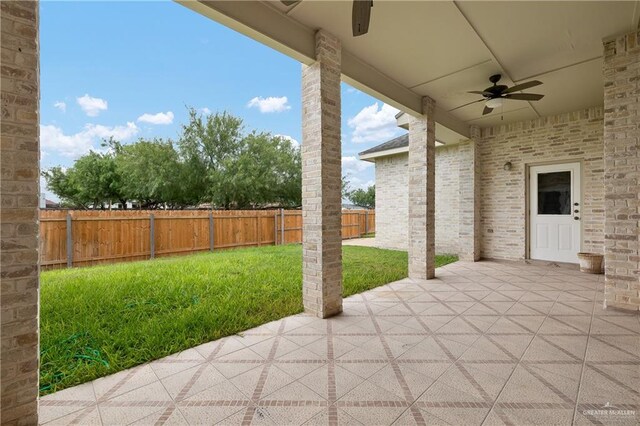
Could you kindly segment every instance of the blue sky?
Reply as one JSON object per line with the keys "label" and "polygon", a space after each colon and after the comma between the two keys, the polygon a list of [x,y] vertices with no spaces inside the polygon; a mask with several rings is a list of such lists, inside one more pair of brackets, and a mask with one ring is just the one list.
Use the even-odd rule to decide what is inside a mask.
{"label": "blue sky", "polygon": [[[41,6],[41,164],[44,169],[56,165],[70,166],[74,159],[92,149],[99,149],[101,139],[112,135],[124,143],[151,137],[178,138],[181,124],[187,120],[186,106],[212,111],[227,111],[243,119],[247,130],[255,129],[289,137],[301,142],[301,65],[297,61],[170,1],[146,2],[72,2],[42,1]],[[395,125],[394,114],[398,111],[343,83],[342,94],[343,174],[348,174],[354,188],[374,183],[374,167],[357,159],[357,153],[402,133]],[[43,186],[48,198],[56,198]]]}

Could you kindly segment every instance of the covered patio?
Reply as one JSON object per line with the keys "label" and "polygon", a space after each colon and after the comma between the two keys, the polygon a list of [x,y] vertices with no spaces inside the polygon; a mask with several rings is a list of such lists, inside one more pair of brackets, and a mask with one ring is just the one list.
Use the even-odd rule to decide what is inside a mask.
{"label": "covered patio", "polygon": [[182,353],[41,398],[40,421],[46,424],[310,424],[357,424],[370,425],[409,424],[494,425],[607,424],[636,425],[640,411],[640,318],[623,312],[603,310],[603,278],[556,266],[536,266],[511,262],[482,261],[477,263],[459,262],[437,269],[435,280],[402,280],[344,300],[344,314],[325,320],[303,314],[273,322],[238,335],[201,345]]}
{"label": "covered patio", "polygon": [[[38,1],[0,1],[2,17],[2,183],[2,348],[2,424],[73,423],[231,423],[496,424],[637,423],[639,399],[640,219],[640,43],[638,2],[557,2],[375,1],[368,35],[351,36],[351,1],[177,1],[181,4],[302,62],[303,300],[306,313],[124,372],[38,399],[39,279],[38,250],[39,148],[39,58]],[[341,243],[341,85],[343,81],[401,110],[408,123],[408,279],[343,301]],[[458,144],[456,238],[461,262],[435,270],[435,143]],[[535,228],[530,217],[546,213],[534,197],[533,170],[572,164],[562,191],[564,220]],[[507,87],[539,80],[540,102],[501,103],[501,108],[484,115],[485,101],[467,92],[485,89],[489,76],[499,74]],[[583,275],[572,269],[527,264],[544,245],[544,253],[564,250],[573,258],[582,250],[605,256],[605,276]]]}

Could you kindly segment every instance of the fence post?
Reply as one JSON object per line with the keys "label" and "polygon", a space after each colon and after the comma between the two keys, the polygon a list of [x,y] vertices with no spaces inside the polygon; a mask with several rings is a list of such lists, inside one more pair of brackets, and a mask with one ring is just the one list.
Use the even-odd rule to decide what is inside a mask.
{"label": "fence post", "polygon": [[365,235],[369,233],[368,230],[368,215],[369,211],[367,210],[365,210]]}
{"label": "fence post", "polygon": [[67,268],[73,268],[73,249],[72,226],[72,216],[68,213],[66,217],[66,234],[67,256]]}
{"label": "fence post", "polygon": [[256,226],[257,244],[259,248],[261,245],[261,231],[260,227],[261,225],[260,216],[258,213],[256,216]]}
{"label": "fence post", "polygon": [[285,213],[283,208],[280,209],[281,215],[281,244],[285,245]]}
{"label": "fence post", "polygon": [[150,258],[153,259],[155,258],[155,221],[154,214],[150,214]]}
{"label": "fence post", "polygon": [[278,240],[277,242],[278,236],[278,215],[276,214],[274,214],[274,246],[277,246]]}
{"label": "fence post", "polygon": [[214,250],[214,221],[212,211],[210,211],[209,214],[209,247],[211,252],[215,251]]}

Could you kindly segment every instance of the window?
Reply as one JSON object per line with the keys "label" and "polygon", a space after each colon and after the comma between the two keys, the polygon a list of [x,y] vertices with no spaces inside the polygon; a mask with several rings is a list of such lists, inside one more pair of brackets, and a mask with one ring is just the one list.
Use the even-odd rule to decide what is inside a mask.
{"label": "window", "polygon": [[563,171],[559,172],[541,173],[537,175],[538,183],[538,214],[555,215],[571,215],[571,171]]}

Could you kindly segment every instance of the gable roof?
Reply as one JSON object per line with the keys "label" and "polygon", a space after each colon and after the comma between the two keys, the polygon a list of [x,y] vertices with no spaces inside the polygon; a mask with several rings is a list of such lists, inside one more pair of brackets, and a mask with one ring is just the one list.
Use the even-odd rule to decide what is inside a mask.
{"label": "gable roof", "polygon": [[359,153],[358,155],[361,157],[380,152],[398,149],[405,148],[409,146],[409,142],[408,133],[407,133],[400,136],[366,150]]}

